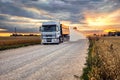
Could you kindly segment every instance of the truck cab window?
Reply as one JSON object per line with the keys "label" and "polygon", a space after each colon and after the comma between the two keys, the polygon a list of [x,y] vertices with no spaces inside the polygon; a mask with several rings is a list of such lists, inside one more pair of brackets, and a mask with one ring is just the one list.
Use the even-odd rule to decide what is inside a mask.
{"label": "truck cab window", "polygon": [[45,32],[51,32],[56,31],[56,25],[43,25],[42,27],[42,31]]}

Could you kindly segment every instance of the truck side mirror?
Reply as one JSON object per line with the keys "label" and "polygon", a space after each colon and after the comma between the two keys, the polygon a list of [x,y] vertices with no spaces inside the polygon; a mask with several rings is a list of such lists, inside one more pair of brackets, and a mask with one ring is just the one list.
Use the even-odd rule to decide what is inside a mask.
{"label": "truck side mirror", "polygon": [[56,27],[56,31],[59,31],[59,29],[60,28]]}

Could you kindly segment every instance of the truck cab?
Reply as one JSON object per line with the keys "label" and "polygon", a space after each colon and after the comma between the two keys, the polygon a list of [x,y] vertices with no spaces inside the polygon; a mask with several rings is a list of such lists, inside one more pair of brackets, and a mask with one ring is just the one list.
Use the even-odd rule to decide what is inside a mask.
{"label": "truck cab", "polygon": [[42,44],[49,43],[59,43],[63,42],[62,34],[61,27],[59,22],[43,22],[41,27],[40,28],[41,35],[42,43],[41,41]]}

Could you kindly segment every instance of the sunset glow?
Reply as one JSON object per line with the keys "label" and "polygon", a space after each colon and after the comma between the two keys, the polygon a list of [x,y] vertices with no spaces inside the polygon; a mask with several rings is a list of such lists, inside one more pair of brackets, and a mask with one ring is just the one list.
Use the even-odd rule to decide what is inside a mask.
{"label": "sunset glow", "polygon": [[120,18],[119,20],[120,16],[119,13],[120,15],[120,10],[117,10],[111,13],[97,13],[89,12],[89,15],[88,13],[87,15],[88,11],[86,14],[85,12],[85,17],[86,21],[85,19],[87,25],[91,27],[95,27],[105,29],[105,28],[110,26],[114,28],[116,26],[120,26]]}
{"label": "sunset glow", "polygon": [[116,32],[118,30],[111,29],[108,29],[104,30],[104,32]]}
{"label": "sunset glow", "polygon": [[8,37],[13,33],[0,33],[0,37]]}

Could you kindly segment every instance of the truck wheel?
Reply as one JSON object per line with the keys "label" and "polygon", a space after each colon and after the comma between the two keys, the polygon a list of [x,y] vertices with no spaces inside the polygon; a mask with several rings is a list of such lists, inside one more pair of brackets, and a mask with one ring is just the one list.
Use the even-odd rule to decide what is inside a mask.
{"label": "truck wheel", "polygon": [[63,38],[61,36],[59,39],[60,44],[61,43],[63,42]]}
{"label": "truck wheel", "polygon": [[41,43],[44,45],[45,45],[45,43]]}
{"label": "truck wheel", "polygon": [[70,36],[68,36],[68,41],[70,41]]}
{"label": "truck wheel", "polygon": [[59,37],[58,41],[59,39],[58,44],[60,44],[60,38]]}

